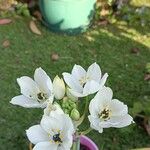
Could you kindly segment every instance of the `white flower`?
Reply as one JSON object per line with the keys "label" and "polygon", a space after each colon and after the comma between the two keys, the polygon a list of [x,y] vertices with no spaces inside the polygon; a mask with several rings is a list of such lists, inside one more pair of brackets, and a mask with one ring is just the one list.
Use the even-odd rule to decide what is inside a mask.
{"label": "white flower", "polygon": [[28,108],[39,107],[45,107],[47,105],[47,101],[49,101],[53,102],[53,96],[54,98],[53,91],[53,87],[52,82],[48,75],[46,73],[42,68],[37,68],[35,71],[34,76],[34,80],[31,78],[27,76],[23,76],[23,77],[17,79],[17,81],[20,87],[22,95],[17,96],[13,98],[11,98],[13,99],[9,102],[15,105],[17,105]]}
{"label": "white flower", "polygon": [[74,96],[79,97],[83,97],[96,92],[102,87],[103,87],[105,83],[108,76],[107,72],[102,78],[102,75],[101,70],[98,64],[94,63],[88,68],[87,73],[82,67],[78,65],[74,65],[73,69],[72,70],[71,74],[69,73],[63,73],[63,76],[65,81],[70,88],[70,91]]}
{"label": "white flower", "polygon": [[67,97],[74,101],[77,101],[78,99],[78,97],[76,97],[73,95],[72,94],[70,91],[70,88],[68,86],[66,89],[66,93]]}
{"label": "white flower", "polygon": [[72,122],[68,115],[62,114],[63,115],[55,114],[55,117],[46,116],[42,118],[40,125],[35,125],[29,128],[26,132],[29,140],[35,145],[33,149],[34,150],[70,150],[71,146],[72,146],[74,130]]}
{"label": "white flower", "polygon": [[55,114],[64,114],[64,113],[59,104],[57,103],[51,104],[53,103],[48,103],[46,108],[44,110],[44,116],[55,116]]}
{"label": "white flower", "polygon": [[89,117],[88,117],[91,124],[91,128],[92,128],[99,131],[101,133],[103,132],[103,128],[115,127],[118,128],[124,127],[129,125],[133,122],[133,118],[128,114],[128,106],[116,99],[112,99],[113,93],[111,89],[107,87],[103,87],[96,95],[91,101],[89,107],[90,114]]}
{"label": "white flower", "polygon": [[65,93],[65,85],[63,79],[60,79],[59,76],[56,76],[53,81],[53,83],[54,95],[56,99],[62,99],[64,97]]}

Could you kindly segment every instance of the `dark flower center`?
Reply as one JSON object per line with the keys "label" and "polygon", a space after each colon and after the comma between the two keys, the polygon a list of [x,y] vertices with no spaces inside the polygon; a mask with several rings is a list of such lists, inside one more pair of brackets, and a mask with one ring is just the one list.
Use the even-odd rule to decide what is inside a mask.
{"label": "dark flower center", "polygon": [[62,141],[60,137],[60,133],[56,134],[53,136],[53,141],[57,143],[58,141],[58,143],[62,143]]}
{"label": "dark flower center", "polygon": [[100,115],[99,113],[99,118],[102,119],[106,120],[109,119],[110,111],[110,110],[105,108],[103,111],[101,111]]}
{"label": "dark flower center", "polygon": [[44,100],[48,99],[47,98],[46,94],[45,94],[41,92],[37,94],[37,96],[40,101]]}

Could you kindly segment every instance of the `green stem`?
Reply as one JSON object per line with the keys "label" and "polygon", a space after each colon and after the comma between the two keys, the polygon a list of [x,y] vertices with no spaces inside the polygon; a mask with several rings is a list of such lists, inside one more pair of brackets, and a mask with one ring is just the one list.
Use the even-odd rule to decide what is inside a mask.
{"label": "green stem", "polygon": [[80,150],[80,136],[76,137],[76,138],[73,143],[72,150]]}
{"label": "green stem", "polygon": [[85,118],[88,108],[88,95],[86,98],[86,102],[83,114],[79,120],[77,121],[76,122],[77,126],[81,125]]}
{"label": "green stem", "polygon": [[79,133],[81,135],[85,135],[89,133],[89,132],[93,130],[89,127],[88,129]]}

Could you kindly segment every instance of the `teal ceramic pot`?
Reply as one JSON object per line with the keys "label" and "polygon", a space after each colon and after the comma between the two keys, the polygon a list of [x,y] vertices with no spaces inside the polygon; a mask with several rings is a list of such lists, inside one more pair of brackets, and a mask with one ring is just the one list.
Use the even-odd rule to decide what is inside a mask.
{"label": "teal ceramic pot", "polygon": [[70,33],[70,34],[74,34],[83,32],[87,29],[91,22],[91,21],[93,18],[95,8],[96,0],[39,0],[39,4],[44,21],[43,21],[48,27],[54,31]]}

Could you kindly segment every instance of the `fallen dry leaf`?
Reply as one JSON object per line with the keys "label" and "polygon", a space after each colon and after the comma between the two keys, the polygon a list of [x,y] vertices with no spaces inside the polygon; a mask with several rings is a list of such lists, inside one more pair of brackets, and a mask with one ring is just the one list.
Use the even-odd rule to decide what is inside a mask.
{"label": "fallen dry leaf", "polygon": [[100,19],[97,24],[101,26],[105,26],[109,24],[109,21],[106,19]]}
{"label": "fallen dry leaf", "polygon": [[4,48],[6,48],[10,46],[10,41],[8,40],[4,40],[2,44]]}
{"label": "fallen dry leaf", "polygon": [[4,19],[0,19],[0,25],[6,25],[11,23],[13,21],[10,19],[6,18]]}
{"label": "fallen dry leaf", "polygon": [[31,20],[29,25],[32,32],[38,35],[41,35],[41,32],[37,27],[34,21],[32,20]]}
{"label": "fallen dry leaf", "polygon": [[150,80],[150,72],[149,74],[145,74],[144,79],[146,81]]}
{"label": "fallen dry leaf", "polygon": [[132,48],[131,49],[131,53],[137,54],[137,52],[138,54],[140,50],[138,49],[140,48],[134,47]]}
{"label": "fallen dry leaf", "polygon": [[147,132],[150,137],[150,123],[148,122],[150,122],[147,117],[144,121],[144,125],[145,129]]}
{"label": "fallen dry leaf", "polygon": [[135,116],[134,120],[138,126],[142,127],[147,133],[150,137],[150,118],[142,113],[140,113]]}
{"label": "fallen dry leaf", "polygon": [[42,20],[42,16],[40,12],[36,10],[33,14],[37,20],[41,21]]}
{"label": "fallen dry leaf", "polygon": [[56,53],[52,53],[51,56],[51,60],[53,61],[57,61],[59,59],[59,55]]}

